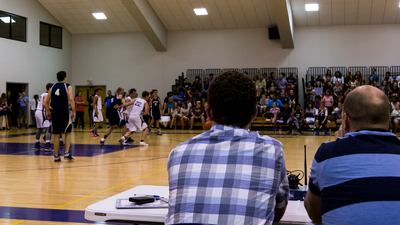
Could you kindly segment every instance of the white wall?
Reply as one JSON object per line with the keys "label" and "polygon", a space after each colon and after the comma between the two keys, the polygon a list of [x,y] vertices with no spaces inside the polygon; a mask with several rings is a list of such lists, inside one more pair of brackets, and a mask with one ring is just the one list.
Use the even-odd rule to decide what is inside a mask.
{"label": "white wall", "polygon": [[71,35],[67,29],[63,29],[63,50],[39,45],[39,37],[40,21],[60,26],[61,25],[37,0],[0,0],[1,6],[1,10],[14,14],[27,17],[27,42],[23,42],[0,38],[0,48],[3,55],[0,68],[0,93],[6,92],[6,82],[17,82],[29,83],[29,98],[32,99],[34,94],[40,94],[44,92],[46,83],[51,82],[56,82],[56,73],[61,70],[65,70],[67,73],[71,72]]}
{"label": "white wall", "polygon": [[108,89],[115,90],[119,85],[125,88],[136,87],[139,92],[156,88],[161,92],[159,96],[164,96],[180,73],[190,69],[225,68],[298,67],[300,75],[303,78],[308,67],[323,66],[368,66],[375,65],[391,66],[400,65],[400,25],[378,25],[374,26],[300,27],[295,28],[295,50],[282,49],[279,41],[272,41],[268,39],[267,29],[210,30],[169,32],[168,37],[168,52],[156,52],[144,35],[140,33],[112,34],[73,35],[72,42],[72,58],[73,84],[78,85],[86,84],[86,78],[94,78],[94,84],[106,84]]}

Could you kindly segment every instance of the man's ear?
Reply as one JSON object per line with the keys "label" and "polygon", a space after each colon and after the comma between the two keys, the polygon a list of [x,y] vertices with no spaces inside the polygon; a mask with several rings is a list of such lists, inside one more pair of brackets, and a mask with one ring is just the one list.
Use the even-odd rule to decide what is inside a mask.
{"label": "man's ear", "polygon": [[211,121],[215,120],[213,118],[212,110],[209,104],[207,103],[205,103],[205,109],[207,116],[210,121]]}
{"label": "man's ear", "polygon": [[344,132],[343,136],[344,135],[347,133],[349,133],[352,128],[351,125],[352,127],[351,121],[350,123],[350,119],[345,112],[344,114],[343,112],[343,117],[342,122],[344,126]]}

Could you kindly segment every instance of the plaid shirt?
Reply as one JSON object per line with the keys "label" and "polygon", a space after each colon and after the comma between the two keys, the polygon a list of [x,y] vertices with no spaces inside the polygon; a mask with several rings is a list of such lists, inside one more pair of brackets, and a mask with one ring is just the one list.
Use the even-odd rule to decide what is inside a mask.
{"label": "plaid shirt", "polygon": [[289,189],[286,174],[285,160],[282,143],[267,136],[261,136],[256,133],[249,133],[248,130],[220,125],[214,125],[211,130],[195,137],[177,146],[170,154],[168,162],[169,186],[170,191],[169,198],[169,212],[166,219],[165,224],[184,223],[226,224],[272,224],[274,217],[274,207],[283,208],[287,203]]}

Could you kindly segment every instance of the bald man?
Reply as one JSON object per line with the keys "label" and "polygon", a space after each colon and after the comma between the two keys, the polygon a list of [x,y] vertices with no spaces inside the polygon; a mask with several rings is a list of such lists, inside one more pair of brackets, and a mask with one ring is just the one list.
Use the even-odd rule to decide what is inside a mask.
{"label": "bald man", "polygon": [[326,224],[339,224],[343,225],[350,224],[399,224],[400,194],[400,141],[395,134],[388,132],[390,112],[389,102],[386,96],[381,90],[368,85],[356,88],[346,97],[343,108],[343,123],[338,132],[336,141],[323,143],[318,150],[314,158],[311,170],[308,192],[305,199],[305,207],[310,218],[315,222],[322,222]]}

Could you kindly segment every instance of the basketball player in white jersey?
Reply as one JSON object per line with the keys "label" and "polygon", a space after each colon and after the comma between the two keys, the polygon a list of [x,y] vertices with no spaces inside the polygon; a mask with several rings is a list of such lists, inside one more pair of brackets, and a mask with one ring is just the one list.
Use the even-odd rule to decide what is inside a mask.
{"label": "basketball player in white jersey", "polygon": [[[137,98],[137,94],[136,89],[133,88],[129,90],[129,94],[125,99],[124,103],[128,103],[136,99]],[[133,105],[129,105],[131,106],[128,106],[120,109],[125,109],[124,114],[125,112],[126,125],[129,131],[130,124],[129,123],[129,117],[131,110],[132,112]],[[127,142],[134,142],[134,141],[130,136],[127,138]],[[127,143],[124,145],[132,145]]]}
{"label": "basketball player in white jersey", "polygon": [[95,128],[91,130],[93,137],[99,137],[101,136],[97,134],[97,130],[101,122],[103,122],[103,113],[101,95],[102,91],[100,88],[96,90],[96,95],[94,96],[92,105],[93,107],[93,120],[95,124],[94,127]]}
{"label": "basketball player in white jersey", "polygon": [[45,105],[47,94],[48,96],[48,91],[53,85],[53,83],[48,83],[46,86],[46,92],[45,92],[39,97],[35,114],[36,121],[36,125],[38,129],[36,135],[36,141],[34,149],[36,150],[40,150],[41,149],[40,142],[40,137],[43,132],[43,128],[45,132],[45,134],[46,144],[44,150],[47,151],[51,151],[53,150],[50,143],[51,138],[50,127],[50,122],[46,114],[46,109]]}
{"label": "basketball player in white jersey", "polygon": [[145,138],[146,138],[147,132],[148,127],[146,123],[143,119],[143,115],[149,115],[149,106],[147,101],[149,98],[149,92],[143,90],[142,94],[142,98],[138,98],[128,103],[125,103],[118,107],[126,107],[132,105],[133,105],[132,109],[129,116],[129,125],[128,130],[125,135],[121,137],[120,142],[121,145],[125,145],[126,140],[128,136],[129,136],[133,133],[139,128],[142,132],[142,138],[139,144],[139,146],[148,146],[148,144],[144,142]]}

